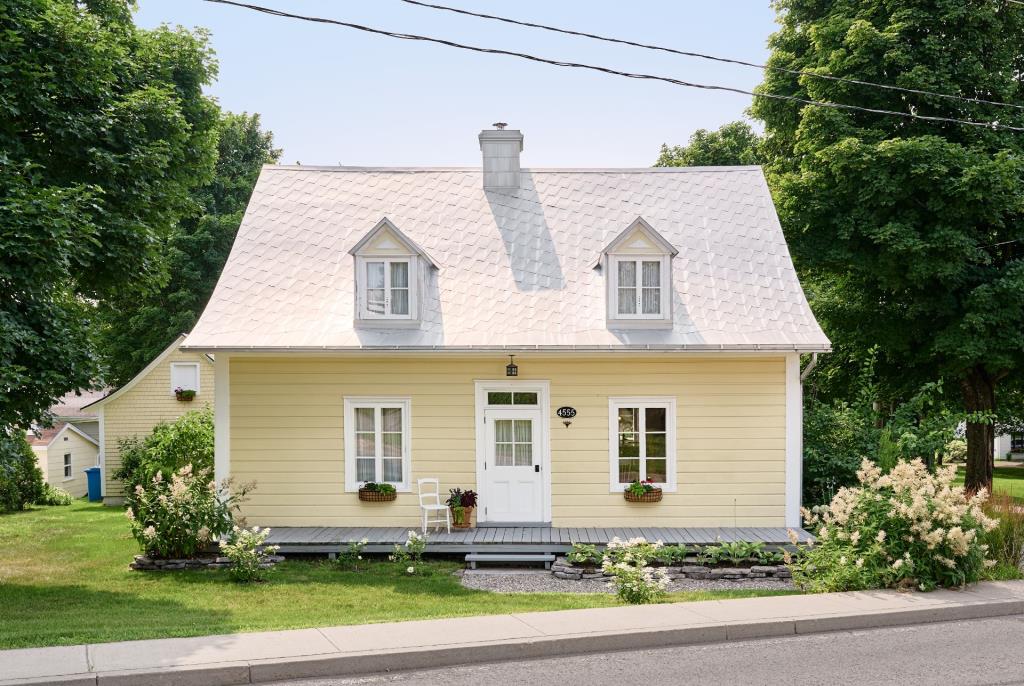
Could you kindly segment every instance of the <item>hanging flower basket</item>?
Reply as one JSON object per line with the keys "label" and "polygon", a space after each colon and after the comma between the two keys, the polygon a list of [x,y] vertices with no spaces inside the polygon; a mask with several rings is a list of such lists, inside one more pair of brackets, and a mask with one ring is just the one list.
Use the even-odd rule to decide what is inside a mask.
{"label": "hanging flower basket", "polygon": [[186,402],[194,400],[197,391],[188,389],[176,388],[174,392],[177,400]]}
{"label": "hanging flower basket", "polygon": [[642,503],[659,502],[662,500],[663,492],[661,488],[653,488],[642,493],[637,493],[629,490],[623,491],[624,499],[629,502],[638,502]]}
{"label": "hanging flower basket", "polygon": [[396,500],[397,496],[397,492],[395,488],[388,484],[379,484],[370,482],[363,485],[358,491],[359,500],[365,502],[388,502]]}

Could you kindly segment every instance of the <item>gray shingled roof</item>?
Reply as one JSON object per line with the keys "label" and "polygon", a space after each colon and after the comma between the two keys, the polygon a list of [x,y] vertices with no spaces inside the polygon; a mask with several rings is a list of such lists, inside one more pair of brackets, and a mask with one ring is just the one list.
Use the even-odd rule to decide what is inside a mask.
{"label": "gray shingled roof", "polygon": [[[203,349],[402,348],[617,348],[826,350],[830,344],[813,317],[795,273],[762,172],[759,167],[643,169],[524,169],[517,193],[483,191],[480,169],[419,169],[267,166],[262,171],[227,263],[211,299],[184,347]],[[348,251],[385,216],[438,263],[423,297],[424,315],[421,329],[371,330],[354,328],[353,258]],[[605,246],[640,215],[680,252],[673,260],[673,329],[612,331],[606,325],[604,275],[595,267]]]}

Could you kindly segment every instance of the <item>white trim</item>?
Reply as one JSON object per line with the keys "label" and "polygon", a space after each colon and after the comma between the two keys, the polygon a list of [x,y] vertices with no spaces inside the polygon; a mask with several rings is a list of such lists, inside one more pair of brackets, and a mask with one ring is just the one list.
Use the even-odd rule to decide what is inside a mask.
{"label": "white trim", "polygon": [[[609,397],[608,457],[609,461],[609,493],[622,493],[628,484],[618,483],[618,423],[617,410],[621,407],[665,407],[667,412],[666,421],[666,474],[667,482],[655,485],[661,487],[666,492],[675,492],[677,488],[678,461],[677,428],[678,421],[676,396],[642,396],[638,397]],[[642,464],[643,456],[639,458]]]}
{"label": "white trim", "polygon": [[231,356],[219,352],[214,361],[214,396],[215,464],[214,469],[216,482],[220,484],[229,477],[231,472],[230,459],[230,430],[231,426],[230,407],[230,366]]}
{"label": "white trim", "polygon": [[98,421],[98,451],[97,462],[100,469],[100,493],[101,499],[106,496],[106,484],[107,480],[106,476],[105,455],[105,426],[104,407],[99,407],[97,411]]}
{"label": "white trim", "polygon": [[62,481],[70,481],[75,479],[74,472],[74,459],[73,452],[68,452],[62,454],[62,469],[63,477]]}
{"label": "white trim", "polygon": [[[84,410],[90,407],[101,407],[108,402],[113,400],[124,394],[144,378],[168,357],[172,353],[180,347],[186,338],[186,334],[182,334],[176,339],[137,374],[124,385],[111,393],[87,405],[83,406],[80,410]],[[209,355],[203,355],[212,366],[213,362]],[[206,352],[220,352],[211,350]],[[195,350],[188,350],[189,353]]]}
{"label": "white trim", "polygon": [[608,254],[614,253],[619,246],[636,230],[643,232],[670,257],[674,257],[678,254],[678,250],[643,218],[640,215],[612,240],[602,251],[602,256]]}
{"label": "white trim", "polygon": [[[550,393],[550,381],[522,379],[513,380],[499,379],[495,380],[474,380],[476,472],[476,482],[482,505],[486,506],[487,493],[484,464],[486,459],[486,439],[484,423],[485,410],[489,407],[486,401],[486,392],[491,391],[514,390],[521,391],[535,391],[539,394],[537,407],[540,413],[540,427],[542,436],[539,441],[542,479],[542,517],[544,522],[552,521],[551,507],[552,495],[551,470]],[[488,522],[486,510],[482,507],[477,510],[477,522]],[[535,406],[501,405],[494,408],[513,409],[528,409]]]}
{"label": "white trim", "polygon": [[[417,257],[412,255],[390,256],[358,255],[356,259],[356,273],[355,284],[357,291],[357,304],[359,309],[358,322],[401,322],[418,320],[418,300],[420,283]],[[381,262],[384,266],[384,285],[385,299],[384,304],[385,312],[381,314],[368,311],[368,289],[367,265],[371,262]],[[408,310],[406,314],[393,314],[389,312],[392,303],[391,266],[394,262],[407,264],[407,272]]]}
{"label": "white trim", "polygon": [[802,386],[800,380],[800,354],[788,354],[786,358],[785,376],[786,426],[785,489],[785,526],[796,528],[800,526],[800,516],[802,481],[802,424],[803,420],[802,397]]}
{"label": "white trim", "polygon": [[[615,325],[626,324],[638,325],[642,323],[662,323],[671,322],[670,310],[671,304],[670,292],[671,283],[670,260],[668,255],[660,254],[627,254],[613,254],[608,256],[608,318],[610,323]],[[660,262],[659,285],[660,297],[659,312],[654,314],[642,314],[642,262]],[[635,264],[635,283],[637,312],[632,314],[618,312],[618,299],[618,265],[622,262],[631,262]]]}
{"label": "white trim", "polygon": [[361,250],[376,237],[376,235],[385,230],[389,231],[405,244],[406,248],[413,254],[420,255],[432,268],[439,269],[437,263],[431,258],[429,254],[391,222],[387,217],[383,217],[372,229],[349,250],[349,254],[354,255],[360,254]]}
{"label": "white trim", "polygon": [[182,386],[182,390],[194,390],[197,397],[200,393],[200,387],[201,371],[199,362],[172,362],[170,365],[169,375],[170,385],[170,394],[173,396],[177,387],[174,380],[175,370],[176,367],[195,367],[195,388],[189,389]]}
{"label": "white trim", "polygon": [[[408,397],[382,396],[353,396],[344,398],[344,428],[345,492],[357,492],[362,481],[356,480],[355,417],[354,412],[357,407],[390,408],[400,408],[402,412],[402,471],[403,481],[399,483],[389,482],[400,492],[411,492],[412,476],[412,460],[411,411],[412,399]],[[379,433],[381,425],[379,421],[374,428]],[[376,447],[379,453],[382,442],[378,441]]]}
{"label": "white trim", "polygon": [[46,445],[47,449],[58,440],[58,438],[62,437],[66,431],[71,430],[86,440],[94,445],[99,446],[99,442],[94,438],[90,436],[72,423],[66,423],[60,430]]}

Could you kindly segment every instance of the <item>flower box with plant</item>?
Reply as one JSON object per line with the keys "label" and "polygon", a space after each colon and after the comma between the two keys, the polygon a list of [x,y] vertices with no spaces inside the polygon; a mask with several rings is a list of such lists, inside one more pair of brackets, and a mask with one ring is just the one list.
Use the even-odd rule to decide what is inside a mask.
{"label": "flower box with plant", "polygon": [[625,500],[631,502],[658,502],[662,500],[663,492],[661,488],[654,486],[654,482],[650,479],[643,481],[635,480],[626,487],[623,493]]}
{"label": "flower box with plant", "polygon": [[471,527],[472,523],[472,514],[477,505],[478,494],[470,489],[464,491],[460,488],[450,489],[450,494],[446,502],[452,514],[452,525],[456,528],[462,529]]}
{"label": "flower box with plant", "polygon": [[388,502],[396,500],[397,496],[397,490],[393,485],[385,483],[366,482],[358,489],[358,496],[360,501],[369,502]]}
{"label": "flower box with plant", "polygon": [[196,391],[192,389],[185,389],[181,387],[175,387],[174,392],[175,396],[178,401],[192,401],[196,396]]}

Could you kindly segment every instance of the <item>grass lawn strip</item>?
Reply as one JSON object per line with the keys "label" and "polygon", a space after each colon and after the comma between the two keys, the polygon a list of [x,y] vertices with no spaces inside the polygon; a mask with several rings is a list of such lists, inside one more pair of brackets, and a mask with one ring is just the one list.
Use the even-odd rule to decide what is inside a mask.
{"label": "grass lawn strip", "polygon": [[[1024,467],[1014,466],[1000,466],[994,468],[993,492],[997,494],[1004,493],[1008,494],[1024,505]],[[955,483],[962,485],[964,481],[964,468],[960,467]]]}
{"label": "grass lawn strip", "polygon": [[[132,572],[127,565],[138,551],[121,510],[78,501],[68,507],[47,507],[0,517],[0,606],[7,621],[0,622],[0,649],[300,628],[490,614],[614,606],[619,603],[608,594],[546,593],[502,594],[466,589],[452,572],[462,566],[455,562],[430,562],[431,576],[407,576],[404,566],[383,562],[366,562],[367,570],[348,573],[325,561],[288,561],[279,565],[269,584],[243,585],[232,582],[223,570]],[[674,602],[786,594],[785,591],[748,590],[670,593],[668,600]]]}

